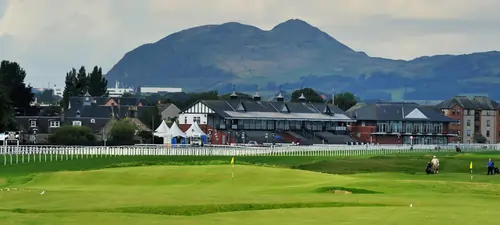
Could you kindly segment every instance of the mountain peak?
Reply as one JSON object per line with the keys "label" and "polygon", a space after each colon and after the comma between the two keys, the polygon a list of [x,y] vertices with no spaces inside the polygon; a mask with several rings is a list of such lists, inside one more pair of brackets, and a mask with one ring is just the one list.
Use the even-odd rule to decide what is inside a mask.
{"label": "mountain peak", "polygon": [[313,29],[318,30],[317,28],[302,20],[298,19],[292,19],[288,20],[275,26],[272,30],[273,31],[283,30],[290,31],[294,31],[308,29]]}

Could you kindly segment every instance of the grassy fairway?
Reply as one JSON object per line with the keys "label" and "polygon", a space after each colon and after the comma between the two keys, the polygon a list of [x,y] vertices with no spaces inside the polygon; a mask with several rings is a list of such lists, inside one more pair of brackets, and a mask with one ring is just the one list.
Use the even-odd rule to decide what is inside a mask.
{"label": "grassy fairway", "polygon": [[[105,158],[5,166],[0,168],[0,224],[63,224],[67,225],[78,224],[221,224],[369,224],[381,225],[392,224],[402,225],[419,224],[495,224],[497,220],[494,216],[500,199],[500,176],[485,176],[485,161],[490,157],[500,159],[494,154],[440,154],[442,174],[429,176],[423,174],[423,168],[431,155],[417,155],[353,158],[290,157],[238,157],[234,169],[235,178],[231,178],[231,168],[228,157],[131,157]],[[470,161],[474,162],[477,172],[471,181],[468,168]]]}

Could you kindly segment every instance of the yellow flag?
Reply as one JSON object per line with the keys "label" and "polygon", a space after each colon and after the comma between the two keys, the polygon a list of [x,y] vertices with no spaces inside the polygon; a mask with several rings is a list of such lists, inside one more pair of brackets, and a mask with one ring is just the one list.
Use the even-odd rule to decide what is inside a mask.
{"label": "yellow flag", "polygon": [[471,171],[473,169],[473,165],[471,161],[470,166]]}
{"label": "yellow flag", "polygon": [[232,157],[231,164],[235,165],[234,164],[234,157]]}

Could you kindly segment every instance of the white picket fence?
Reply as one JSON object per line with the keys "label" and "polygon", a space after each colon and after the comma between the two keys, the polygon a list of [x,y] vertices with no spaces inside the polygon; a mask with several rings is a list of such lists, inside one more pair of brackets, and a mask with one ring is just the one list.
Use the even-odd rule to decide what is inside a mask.
{"label": "white picket fence", "polygon": [[[424,152],[455,152],[455,145],[435,146],[437,145],[414,145],[413,148],[408,145],[326,145],[300,146],[262,147],[230,146],[221,146],[199,147],[184,146],[180,145],[168,147],[154,146],[120,146],[116,147],[98,146],[0,146],[0,164],[3,159],[3,165],[36,162],[62,161],[88,158],[122,156],[333,156],[369,156]],[[463,152],[485,152],[500,151],[500,144],[484,145],[479,145],[459,145]]]}

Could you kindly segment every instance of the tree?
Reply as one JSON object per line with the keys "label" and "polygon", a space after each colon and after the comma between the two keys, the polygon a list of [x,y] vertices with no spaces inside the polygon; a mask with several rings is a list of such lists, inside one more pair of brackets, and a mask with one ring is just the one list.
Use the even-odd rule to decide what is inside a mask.
{"label": "tree", "polygon": [[135,143],[135,142],[134,138],[139,129],[137,125],[131,122],[127,119],[124,119],[120,120],[116,120],[112,121],[111,128],[108,134],[108,137],[111,143],[117,145],[130,145]]}
{"label": "tree", "polygon": [[184,104],[180,106],[176,104],[179,107],[183,108],[188,106],[200,100],[217,100],[219,99],[218,92],[216,91],[209,91],[205,92],[195,93],[190,93],[188,94],[189,96],[188,100],[184,102]]}
{"label": "tree", "polygon": [[0,64],[0,84],[3,88],[4,94],[7,95],[11,102],[13,107],[26,110],[30,108],[30,104],[34,99],[34,95],[32,92],[32,87],[23,83],[26,76],[25,70],[16,62],[2,61]]}
{"label": "tree", "polygon": [[349,92],[343,92],[345,93],[336,94],[334,98],[334,103],[341,109],[345,111],[346,111],[353,106],[357,104],[357,102],[356,98],[354,94]]}
{"label": "tree", "polygon": [[40,92],[36,94],[35,95],[37,102],[52,103],[54,103],[56,100],[54,96],[54,90],[50,89],[48,89],[41,92]]}
{"label": "tree", "polygon": [[162,123],[160,112],[158,106],[154,105],[156,106],[150,107],[143,107],[143,114],[142,112],[138,119],[148,127],[154,130]]}
{"label": "tree", "polygon": [[12,103],[8,97],[8,96],[5,90],[6,89],[1,86],[0,87],[0,132],[5,132],[9,127],[10,126],[14,116],[13,117]]}
{"label": "tree", "polygon": [[77,85],[78,82],[77,77],[77,73],[75,68],[71,68],[73,69],[66,74],[65,83],[65,88],[63,94],[62,106],[66,109],[68,109],[69,105],[69,97],[73,96],[77,96],[78,92]]}
{"label": "tree", "polygon": [[313,89],[311,88],[305,88],[297,90],[296,90],[292,93],[291,100],[293,102],[299,102],[299,99],[298,99],[302,94],[306,97],[307,101],[307,102],[311,102],[315,103],[322,102],[324,103],[325,101],[321,95]]}
{"label": "tree", "polygon": [[96,144],[96,138],[92,131],[89,127],[83,126],[63,126],[59,128],[53,133],[49,136],[48,141],[50,144],[65,145],[92,145]]}
{"label": "tree", "polygon": [[88,85],[89,83],[85,67],[83,65],[79,70],[76,76],[77,80],[76,85],[76,96],[82,96],[86,94],[88,90]]}
{"label": "tree", "polygon": [[88,84],[87,82],[88,87],[88,91],[91,96],[101,97],[102,96],[107,96],[108,94],[107,87],[108,83],[106,78],[104,77],[102,73],[102,69],[99,67],[95,66],[92,71],[88,76]]}
{"label": "tree", "polygon": [[483,144],[487,142],[487,140],[481,133],[475,132],[473,135],[472,140],[473,138],[473,143],[478,143]]}

